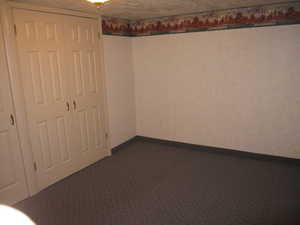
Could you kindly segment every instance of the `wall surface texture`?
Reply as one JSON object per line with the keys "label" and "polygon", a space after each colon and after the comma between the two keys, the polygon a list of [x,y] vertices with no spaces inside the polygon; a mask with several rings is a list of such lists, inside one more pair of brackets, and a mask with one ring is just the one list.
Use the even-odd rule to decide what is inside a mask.
{"label": "wall surface texture", "polygon": [[134,80],[133,71],[131,39],[126,37],[104,36],[104,51],[107,88],[108,92],[108,100],[109,120],[111,136],[111,141],[112,147],[116,147],[136,135],[136,125],[134,91]]}
{"label": "wall surface texture", "polygon": [[[203,145],[213,146],[245,151],[290,157],[300,158],[300,88],[300,62],[300,25],[282,26],[180,34],[132,38],[133,50],[133,64],[134,69],[137,131],[138,135]],[[112,132],[116,131],[120,124],[120,120],[126,117],[130,118],[130,128],[122,127],[117,136],[125,137],[127,133],[133,134],[133,103],[130,99],[134,93],[129,89],[133,87],[130,65],[125,65],[129,62],[130,49],[125,48],[119,39],[106,39],[105,53],[109,56],[107,72],[109,76],[109,99],[118,101],[110,106],[110,110],[118,108],[111,116]],[[114,137],[115,142],[121,138]],[[110,49],[114,51],[107,53]]]}

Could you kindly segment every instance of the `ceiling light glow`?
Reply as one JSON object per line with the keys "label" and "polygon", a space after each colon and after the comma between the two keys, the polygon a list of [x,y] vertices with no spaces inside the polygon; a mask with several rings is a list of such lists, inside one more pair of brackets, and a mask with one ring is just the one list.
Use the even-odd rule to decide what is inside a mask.
{"label": "ceiling light glow", "polygon": [[109,0],[86,0],[97,5],[100,5],[108,1],[111,1]]}

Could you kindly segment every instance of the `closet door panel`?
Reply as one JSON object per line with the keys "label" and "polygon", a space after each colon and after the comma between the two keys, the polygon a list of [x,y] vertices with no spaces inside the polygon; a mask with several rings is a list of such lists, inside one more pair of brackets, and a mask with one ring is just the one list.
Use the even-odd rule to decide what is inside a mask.
{"label": "closet door panel", "polygon": [[71,95],[73,99],[74,117],[76,135],[75,133],[78,149],[84,159],[83,164],[86,165],[94,162],[102,158],[107,155],[105,147],[105,130],[103,124],[103,108],[101,92],[101,69],[99,65],[101,64],[100,58],[98,36],[98,24],[97,20],[75,17],[66,24],[66,37],[68,44],[69,63],[70,74],[73,86]]}
{"label": "closet door panel", "polygon": [[64,39],[64,28],[62,22],[65,17],[58,15],[21,10],[15,10],[14,14],[18,32],[17,39],[21,65],[22,79],[26,103],[27,115],[30,131],[31,142],[34,155],[37,165],[37,173],[39,188],[41,189],[71,174],[76,170],[76,154],[72,151],[71,140],[71,104],[68,91],[69,87],[68,82],[69,79],[65,64]]}
{"label": "closet door panel", "polygon": [[8,72],[8,68],[5,53],[3,36],[2,32],[1,23],[0,24],[0,96],[0,204],[12,204],[24,199],[24,198],[28,197],[28,190],[27,188],[24,170],[24,166],[18,138],[14,115],[14,111],[13,106]]}
{"label": "closet door panel", "polygon": [[105,143],[104,121],[101,82],[100,53],[98,44],[98,21],[91,19],[16,9],[14,15],[18,33],[17,38],[24,90],[31,142],[35,160],[37,164],[37,173],[39,188],[43,189],[51,184],[108,155]]}

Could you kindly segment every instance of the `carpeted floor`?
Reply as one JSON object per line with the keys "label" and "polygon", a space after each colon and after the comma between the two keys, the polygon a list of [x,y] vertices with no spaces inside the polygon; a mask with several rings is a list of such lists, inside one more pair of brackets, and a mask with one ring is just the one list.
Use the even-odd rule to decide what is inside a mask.
{"label": "carpeted floor", "polygon": [[39,225],[300,225],[300,166],[281,162],[261,160],[210,152],[193,150],[182,147],[174,147],[162,144],[152,143],[140,140],[132,143],[119,151],[109,158],[103,160],[56,184],[41,192],[32,198],[19,203],[16,207],[26,213]]}

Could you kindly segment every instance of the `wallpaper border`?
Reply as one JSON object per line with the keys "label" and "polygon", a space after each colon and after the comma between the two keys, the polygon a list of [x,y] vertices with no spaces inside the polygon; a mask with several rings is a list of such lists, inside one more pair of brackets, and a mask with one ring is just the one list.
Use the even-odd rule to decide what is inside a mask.
{"label": "wallpaper border", "polygon": [[231,29],[249,28],[253,27],[274,26],[279,25],[300,24],[300,1],[298,2],[294,2],[262,6],[213,11],[201,13],[186,15],[171,16],[151,19],[139,20],[131,20],[103,17],[102,22],[102,26],[103,34],[108,35],[114,35],[132,37],[146,36],[194,32],[209,31]]}

